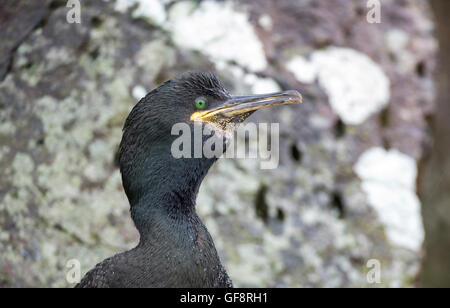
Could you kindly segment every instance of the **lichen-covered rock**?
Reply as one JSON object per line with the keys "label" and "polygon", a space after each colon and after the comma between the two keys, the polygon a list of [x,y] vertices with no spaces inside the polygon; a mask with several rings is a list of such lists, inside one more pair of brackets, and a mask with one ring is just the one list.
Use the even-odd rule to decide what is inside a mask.
{"label": "lichen-covered rock", "polygon": [[[81,24],[67,24],[65,1],[45,1],[39,7],[20,10],[29,1],[6,1],[0,9],[1,33],[8,41],[0,50],[0,245],[0,286],[37,286],[68,287],[66,263],[72,258],[80,261],[83,273],[108,256],[134,246],[138,236],[131,220],[116,161],[116,154],[124,119],[138,99],[161,82],[187,70],[215,70],[234,93],[275,91],[290,88],[299,89],[304,95],[305,104],[264,111],[251,117],[252,121],[280,123],[280,167],[262,171],[258,160],[221,159],[213,168],[202,185],[198,201],[198,209],[213,237],[226,268],[237,286],[378,286],[367,281],[368,261],[376,258],[381,264],[381,286],[412,286],[418,270],[421,236],[413,237],[414,243],[405,245],[391,237],[393,225],[378,212],[380,207],[367,188],[370,177],[357,163],[362,153],[375,150],[382,153],[369,161],[383,166],[383,158],[395,153],[405,161],[414,179],[417,160],[421,158],[423,145],[428,142],[426,118],[432,111],[433,90],[431,76],[433,69],[436,43],[430,35],[432,24],[424,1],[382,1],[382,24],[369,24],[365,18],[368,10],[364,1],[295,0],[227,1],[159,1],[118,0],[114,1],[82,1]],[[391,211],[402,210],[397,199],[390,200]],[[408,187],[407,194],[415,198],[414,187]]]}

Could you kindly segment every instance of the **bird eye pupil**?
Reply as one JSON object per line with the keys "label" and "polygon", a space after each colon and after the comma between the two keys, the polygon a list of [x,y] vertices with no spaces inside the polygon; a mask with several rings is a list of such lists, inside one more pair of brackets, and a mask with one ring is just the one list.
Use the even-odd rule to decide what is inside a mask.
{"label": "bird eye pupil", "polygon": [[200,98],[199,98],[195,100],[195,105],[197,109],[201,109],[205,108],[206,104],[206,101],[204,99]]}

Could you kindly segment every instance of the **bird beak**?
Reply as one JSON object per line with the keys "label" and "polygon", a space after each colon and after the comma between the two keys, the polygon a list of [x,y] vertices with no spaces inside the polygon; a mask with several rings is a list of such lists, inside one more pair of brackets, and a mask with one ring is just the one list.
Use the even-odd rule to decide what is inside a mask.
{"label": "bird beak", "polygon": [[293,104],[302,102],[302,96],[297,90],[290,90],[288,91],[258,95],[232,96],[217,108],[202,111],[198,111],[192,114],[190,118],[192,121],[207,122],[221,122],[225,119],[230,121],[237,118],[243,120],[249,116],[253,112],[257,110],[274,106]]}

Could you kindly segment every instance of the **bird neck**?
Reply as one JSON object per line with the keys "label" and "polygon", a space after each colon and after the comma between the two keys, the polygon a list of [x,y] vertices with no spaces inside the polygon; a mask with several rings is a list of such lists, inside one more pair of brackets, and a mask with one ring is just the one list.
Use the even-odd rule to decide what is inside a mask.
{"label": "bird neck", "polygon": [[164,144],[154,144],[139,155],[135,155],[128,165],[121,166],[123,183],[131,206],[131,216],[141,236],[141,242],[158,240],[161,232],[168,232],[179,237],[181,232],[183,236],[189,236],[196,232],[196,226],[203,226],[195,211],[195,202],[202,181],[210,168],[216,160],[215,158],[210,159],[204,158],[183,158],[175,159],[171,154],[168,146]]}

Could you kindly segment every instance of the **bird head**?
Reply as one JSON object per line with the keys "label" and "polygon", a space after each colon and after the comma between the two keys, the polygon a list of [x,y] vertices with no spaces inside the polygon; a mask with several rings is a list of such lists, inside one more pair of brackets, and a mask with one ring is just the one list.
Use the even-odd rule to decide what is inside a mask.
{"label": "bird head", "polygon": [[201,74],[189,74],[185,80],[198,82],[200,91],[194,92],[191,98],[193,109],[194,109],[189,118],[193,122],[210,123],[217,129],[225,131],[233,131],[237,126],[236,124],[242,123],[246,119],[256,110],[280,105],[284,105],[302,102],[302,98],[298,91],[292,90],[281,92],[267,94],[249,95],[230,95],[216,76],[212,74],[199,73]]}
{"label": "bird head", "polygon": [[261,109],[276,106],[302,102],[302,96],[295,90],[266,94],[252,95],[232,95],[228,92],[215,74],[200,72],[190,72],[183,74],[172,80],[166,82],[152,91],[138,103],[130,114],[124,128],[126,133],[129,127],[134,132],[141,130],[147,135],[151,134],[156,139],[169,135],[172,127],[177,123],[186,123],[192,126],[196,123],[211,124],[215,130],[232,131],[255,111]]}
{"label": "bird head", "polygon": [[211,164],[205,160],[185,159],[174,159],[171,154],[171,145],[176,137],[172,135],[172,129],[176,124],[183,123],[191,127],[197,124],[211,126],[213,132],[225,133],[229,136],[229,132],[233,130],[256,110],[281,105],[299,103],[302,99],[300,94],[296,91],[287,91],[269,94],[237,96],[231,95],[225,88],[219,79],[213,73],[190,72],[166,82],[146,95],[133,109],[126,120],[120,150],[120,165],[125,189],[128,195],[139,195],[138,191],[145,187],[153,180],[156,174],[164,173],[164,177],[160,176],[159,182],[152,185],[164,185],[162,178],[167,178],[166,186],[175,185],[174,176],[170,175],[171,167],[174,174],[176,169],[178,178],[182,171],[188,176],[193,176],[198,170],[200,180]]}

